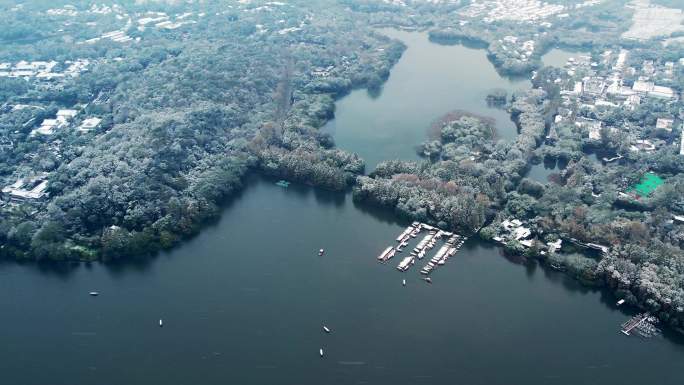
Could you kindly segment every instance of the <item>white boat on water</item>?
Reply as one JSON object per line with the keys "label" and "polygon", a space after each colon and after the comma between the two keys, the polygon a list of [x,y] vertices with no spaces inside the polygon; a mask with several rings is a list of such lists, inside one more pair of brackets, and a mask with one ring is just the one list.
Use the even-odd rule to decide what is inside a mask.
{"label": "white boat on water", "polygon": [[330,333],[331,331],[327,326],[323,326],[323,330],[327,333]]}
{"label": "white boat on water", "polygon": [[159,319],[159,326],[162,327],[163,327],[163,320],[161,319]]}
{"label": "white boat on water", "polygon": [[406,286],[406,279],[403,279],[402,281],[402,285],[405,286]]}
{"label": "white boat on water", "polygon": [[319,251],[319,256],[322,256],[324,253],[324,249],[321,248]]}
{"label": "white boat on water", "polygon": [[621,300],[617,301],[617,306],[619,306],[625,303],[625,300],[623,299],[619,299]]}
{"label": "white boat on water", "polygon": [[320,357],[323,357],[324,356],[324,352],[322,348],[320,350],[319,348],[319,353]]}
{"label": "white boat on water", "polygon": [[410,266],[412,261],[414,261],[414,258],[410,256],[405,258],[404,258],[397,267],[398,270],[401,271],[407,271]]}
{"label": "white boat on water", "polygon": [[99,294],[100,293],[96,291],[93,291],[89,292],[89,295],[92,296],[98,296]]}

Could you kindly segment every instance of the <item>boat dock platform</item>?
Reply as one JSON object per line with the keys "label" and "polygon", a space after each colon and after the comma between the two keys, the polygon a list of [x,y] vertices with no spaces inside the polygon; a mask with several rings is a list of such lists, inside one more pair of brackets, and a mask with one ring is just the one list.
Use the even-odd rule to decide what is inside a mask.
{"label": "boat dock platform", "polygon": [[621,332],[624,334],[629,336],[631,331],[637,327],[648,319],[648,314],[638,314],[630,319],[626,322],[621,325]]}
{"label": "boat dock platform", "polygon": [[399,264],[396,268],[400,271],[404,271],[408,270],[411,265],[415,263],[415,258],[410,256],[409,257],[405,257]]}
{"label": "boat dock platform", "polygon": [[395,254],[395,249],[391,246],[387,248],[376,258],[381,262],[385,262],[392,258]]}
{"label": "boat dock platform", "polygon": [[639,335],[645,338],[648,338],[660,335],[661,330],[655,326],[659,321],[656,317],[647,313],[638,314],[631,318],[626,322],[621,325],[621,332],[629,337],[632,333],[634,330]]}
{"label": "boat dock platform", "polygon": [[412,239],[417,237],[423,230],[429,233],[423,237],[411,251],[409,255],[403,258],[397,266],[397,270],[404,272],[408,270],[416,261],[425,258],[438,243],[442,244],[438,251],[420,271],[421,274],[428,275],[437,267],[445,264],[448,259],[456,254],[466,240],[466,237],[446,231],[440,229],[430,225],[418,222],[414,222],[405,229],[395,240],[399,244],[395,247],[390,246],[383,250],[377,258],[381,262],[386,262],[397,254],[403,252],[404,248],[407,248]]}
{"label": "boat dock platform", "polygon": [[454,255],[462,246],[466,239],[465,237],[459,235],[451,234],[449,239],[446,242],[439,250],[435,256],[421,269],[420,273],[424,275],[428,275],[437,267],[445,264],[448,259]]}

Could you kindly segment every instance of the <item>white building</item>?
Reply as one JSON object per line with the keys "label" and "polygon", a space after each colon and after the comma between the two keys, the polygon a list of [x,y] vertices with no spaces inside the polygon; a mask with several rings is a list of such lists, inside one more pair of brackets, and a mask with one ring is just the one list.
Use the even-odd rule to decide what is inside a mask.
{"label": "white building", "polygon": [[665,130],[669,132],[671,132],[673,128],[674,119],[660,118],[658,118],[656,124],[656,128],[659,129]]}
{"label": "white building", "polygon": [[652,91],[649,92],[648,95],[654,97],[665,99],[670,99],[674,98],[674,92],[671,88],[662,86],[654,86]]}
{"label": "white building", "polygon": [[516,240],[519,240],[528,238],[531,234],[531,230],[522,226],[515,228],[513,232],[513,235]]}
{"label": "white building", "polygon": [[645,152],[650,152],[655,151],[657,147],[654,143],[649,140],[643,139],[645,140],[636,140],[634,144],[630,146],[630,150],[634,152],[644,151]]}
{"label": "white building", "polygon": [[643,81],[635,81],[632,88],[633,91],[641,94],[645,94],[649,96],[654,97],[666,99],[670,99],[674,98],[674,92],[671,88],[662,86],[656,86],[653,82]]}
{"label": "white building", "polygon": [[583,128],[587,130],[589,139],[596,140],[601,140],[601,129],[603,126],[603,122],[601,121],[590,119],[578,119],[575,123],[576,126]]}
{"label": "white building", "polygon": [[90,118],[83,120],[83,121],[80,126],[79,125],[78,131],[83,132],[89,132],[94,129],[98,127],[101,122],[101,119],[96,117],[92,117],[94,118]]}
{"label": "white building", "polygon": [[654,82],[640,81],[635,81],[633,85],[632,90],[638,93],[648,93],[652,91],[653,91],[654,86]]}
{"label": "white building", "polygon": [[554,252],[556,252],[561,249],[562,243],[562,241],[563,240],[559,239],[555,242],[547,242],[547,244],[549,251]]}
{"label": "white building", "polygon": [[50,135],[54,134],[54,130],[59,124],[58,119],[44,119],[39,128],[33,130],[30,135],[33,137],[39,134],[42,135]]}
{"label": "white building", "polygon": [[2,193],[5,198],[11,201],[15,201],[17,202],[29,200],[39,200],[49,196],[46,191],[48,183],[46,179],[46,175],[34,176],[36,177],[18,179],[15,183],[2,189]]}
{"label": "white building", "polygon": [[78,112],[77,110],[67,109],[62,109],[57,112],[56,116],[57,120],[60,124],[60,125],[64,125],[79,113]]}

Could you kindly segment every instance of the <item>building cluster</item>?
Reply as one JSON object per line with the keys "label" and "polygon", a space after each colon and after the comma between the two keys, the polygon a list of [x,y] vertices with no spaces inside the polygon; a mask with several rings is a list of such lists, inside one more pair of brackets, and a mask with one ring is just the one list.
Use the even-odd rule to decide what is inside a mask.
{"label": "building cluster", "polygon": [[[69,128],[79,113],[81,111],[74,109],[59,109],[54,118],[48,118],[43,120],[40,126],[34,129],[30,135],[31,137],[42,136],[51,136],[55,134],[56,130],[65,129]],[[91,131],[99,126],[101,122],[101,119],[97,117],[90,117],[82,120],[80,124],[75,129],[83,134]]]}
{"label": "building cluster", "polygon": [[[518,219],[505,219],[499,224],[497,234],[493,239],[495,241],[505,245],[510,242],[516,242],[525,248],[530,248],[535,245],[536,240],[532,230],[528,227],[526,227],[522,221]],[[551,242],[547,242],[542,248],[544,248],[539,252],[543,255],[549,252],[556,252],[560,251],[562,244],[562,239]],[[538,242],[536,246],[541,246]]]}
{"label": "building cluster", "polygon": [[47,180],[48,174],[44,173],[41,173],[30,177],[21,178],[12,184],[2,188],[2,197],[4,201],[9,202],[41,201],[48,197],[49,193],[47,192],[48,182]]}
{"label": "building cluster", "polygon": [[64,109],[57,110],[56,117],[48,119],[44,119],[39,127],[33,130],[30,135],[34,137],[38,135],[43,135],[48,136],[54,134],[56,129],[65,128],[73,118],[78,114],[78,110]]}
{"label": "building cluster", "polygon": [[60,8],[55,8],[49,9],[45,12],[49,15],[54,16],[69,16],[74,17],[78,15],[79,13],[76,7],[72,5],[65,5],[64,7]]}
{"label": "building cluster", "polygon": [[171,30],[176,29],[184,25],[189,24],[196,23],[196,20],[188,20],[194,14],[191,12],[187,12],[182,14],[178,14],[172,19],[170,16],[163,12],[149,12],[137,20],[138,27],[136,28],[140,31],[144,31],[148,27],[152,26],[158,29],[166,29]]}
{"label": "building cluster", "polygon": [[314,67],[312,71],[311,72],[311,76],[316,77],[326,78],[330,76],[335,67],[335,66],[331,65],[330,66],[324,67]]}
{"label": "building cluster", "polygon": [[412,4],[420,5],[421,3],[440,4],[460,4],[460,0],[382,0],[383,3],[392,5],[405,7],[409,5],[414,5]]}
{"label": "building cluster", "polygon": [[94,38],[86,40],[85,43],[94,43],[100,40],[104,39],[108,39],[115,42],[121,43],[125,43],[134,40],[132,37],[128,36],[124,30],[117,30],[109,32],[103,34],[99,37]]}
{"label": "building cluster", "polygon": [[500,223],[500,233],[493,239],[496,241],[506,243],[506,241],[514,240],[520,242],[528,247],[532,245],[531,241],[533,240],[529,239],[532,234],[531,230],[523,225],[522,221],[515,219],[510,220],[506,219]]}
{"label": "building cluster", "polygon": [[[104,33],[96,37],[79,42],[79,44],[92,44],[104,40],[108,40],[119,43],[126,43],[134,41],[140,41],[142,37],[138,36],[134,37],[129,35],[133,31],[143,32],[149,28],[154,28],[160,30],[174,30],[184,25],[197,23],[197,20],[192,20],[193,13],[189,12],[173,15],[169,15],[164,12],[149,12],[131,15],[121,12],[116,12],[117,19],[126,21],[125,25],[118,29]],[[98,24],[95,22],[89,22],[85,25],[94,26]],[[205,13],[198,13],[197,17],[203,17]],[[89,12],[94,12],[92,8]]]}
{"label": "building cluster", "polygon": [[497,41],[498,48],[505,53],[507,58],[516,60],[522,62],[528,62],[535,50],[535,40],[522,40],[514,36],[506,36]]}
{"label": "building cluster", "polygon": [[117,4],[114,4],[110,6],[105,4],[92,4],[90,8],[86,10],[79,11],[79,9],[72,5],[65,5],[61,8],[52,8],[47,10],[46,14],[54,16],[68,16],[75,17],[81,14],[94,14],[105,15],[114,13],[120,16],[128,16],[123,8],[123,7]]}
{"label": "building cluster", "polygon": [[[674,62],[656,62],[652,60],[646,60],[635,66],[627,66],[629,51],[624,48],[617,52],[605,51],[599,60],[593,62],[590,56],[581,56],[569,59],[565,66],[567,79],[556,79],[556,83],[562,83],[562,104],[554,123],[571,122],[583,129],[589,139],[596,141],[601,140],[603,131],[612,132],[626,132],[630,138],[632,151],[654,151],[667,142],[660,140],[648,139],[644,137],[645,127],[637,127],[626,123],[618,125],[591,118],[580,117],[578,112],[584,110],[594,110],[600,107],[606,109],[622,109],[633,110],[647,99],[656,99],[668,102],[675,102],[680,98],[671,87],[663,85],[673,80],[676,67],[684,65],[684,61]],[[669,133],[675,128],[676,117],[667,115],[658,116],[654,129]]]}
{"label": "building cluster", "polygon": [[473,18],[482,18],[483,22],[490,23],[500,21],[537,22],[559,14],[565,11],[566,7],[562,5],[544,2],[537,0],[474,0],[460,13],[462,17]]}
{"label": "building cluster", "polygon": [[[342,56],[339,62],[334,65],[329,65],[324,67],[320,66],[315,67],[311,70],[310,75],[313,78],[325,79],[339,75],[339,73],[343,72],[349,69],[352,64],[352,60],[346,56]],[[379,48],[378,51],[380,53],[384,51],[384,48]]]}
{"label": "building cluster", "polygon": [[[18,178],[10,184],[0,188],[0,207],[10,204],[37,202],[44,202],[49,196],[48,189],[48,173],[38,173],[34,172],[25,172],[28,176]],[[59,109],[52,118],[43,119],[39,126],[31,131],[30,137],[37,137],[50,138],[60,130],[72,128],[77,132],[86,133],[96,129],[102,122],[101,118],[95,117],[82,118],[83,110],[75,109]],[[64,143],[58,139],[53,139],[45,143],[45,150],[53,154],[55,159],[62,159],[61,152]],[[43,107],[27,105],[15,105],[13,109],[35,108],[42,111]],[[14,147],[14,143],[10,140],[0,140],[0,149],[4,146]],[[37,153],[27,154],[27,159],[35,160]],[[35,124],[35,118],[31,118],[26,124]]]}
{"label": "building cluster", "polygon": [[82,72],[86,71],[91,62],[86,59],[79,59],[75,61],[66,61],[62,63],[55,61],[20,61],[15,63],[5,62],[0,63],[0,77],[22,78],[28,80],[50,81],[79,76]]}
{"label": "building cluster", "polygon": [[571,237],[558,238],[554,241],[549,241],[544,243],[538,240],[538,237],[531,228],[525,226],[525,225],[520,219],[505,219],[499,223],[496,234],[493,238],[493,240],[503,245],[507,245],[510,243],[516,243],[526,249],[537,247],[541,255],[545,255],[549,253],[560,253],[564,239],[574,245],[587,249],[593,250],[604,255],[610,252],[610,247],[594,243],[585,243]]}

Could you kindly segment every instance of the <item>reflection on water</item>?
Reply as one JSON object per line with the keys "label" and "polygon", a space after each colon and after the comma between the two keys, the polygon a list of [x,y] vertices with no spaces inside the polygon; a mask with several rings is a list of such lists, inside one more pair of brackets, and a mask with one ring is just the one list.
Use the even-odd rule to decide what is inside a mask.
{"label": "reflection on water", "polygon": [[[203,372],[203,384],[243,383],[345,384],[366,381],[382,384],[416,384],[416,378],[429,373],[429,384],[477,383],[496,384],[548,384],[548,376],[557,375],[565,382],[615,384],[649,381],[650,374],[640,369],[645,356],[651,369],[660,372],[659,384],[678,384],[674,374],[684,354],[684,346],[662,338],[643,342],[622,336],[616,329],[629,314],[628,309],[614,307],[615,298],[600,289],[583,287],[566,275],[531,263],[516,264],[501,257],[500,248],[470,238],[455,257],[433,274],[434,284],[424,284],[415,268],[403,274],[395,270],[396,261],[381,266],[374,258],[403,228],[388,211],[356,205],[348,194],[324,191],[294,184],[284,190],[268,178],[250,177],[240,199],[227,205],[219,222],[177,248],[141,262],[70,267],[68,277],[28,265],[0,264],[0,307],[4,308],[2,339],[6,346],[0,354],[7,383],[36,384],[90,384],[105,377],[113,383],[144,384],[191,384],[196,373]],[[605,363],[605,369],[582,370],[590,362]],[[322,323],[334,329],[330,335],[321,332]],[[40,361],[41,371],[25,372]],[[102,294],[94,299],[86,294],[94,289]],[[320,347],[326,348],[325,360],[317,356]],[[316,251],[325,247],[326,255],[320,258]],[[157,327],[158,318],[164,318],[164,328]]]}
{"label": "reflection on water", "polygon": [[541,183],[545,183],[549,182],[549,175],[559,172],[567,167],[567,162],[562,160],[558,160],[549,158],[544,158],[538,163],[532,163],[528,172],[527,171],[526,177]]}
{"label": "reflection on water", "polygon": [[579,51],[575,51],[566,49],[558,48],[554,48],[542,56],[542,62],[544,66],[552,66],[561,68],[565,66],[569,59],[574,58],[576,59],[581,56],[587,55],[590,53]]}
{"label": "reflection on water", "polygon": [[504,89],[510,96],[514,91],[530,88],[530,82],[526,79],[509,79],[501,77],[487,58],[485,50],[465,47],[461,45],[447,46],[430,43],[426,33],[391,30],[381,30],[386,35],[403,41],[408,47],[401,59],[393,68],[379,95],[370,96],[366,90],[355,90],[337,102],[335,116],[323,129],[333,134],[337,147],[358,153],[366,162],[368,171],[373,170],[379,161],[390,159],[417,160],[416,146],[425,140],[428,128],[440,117],[453,110],[463,110],[493,118],[496,123],[498,138],[512,141],[517,135],[517,128],[506,111],[487,104],[486,96],[493,89]]}

